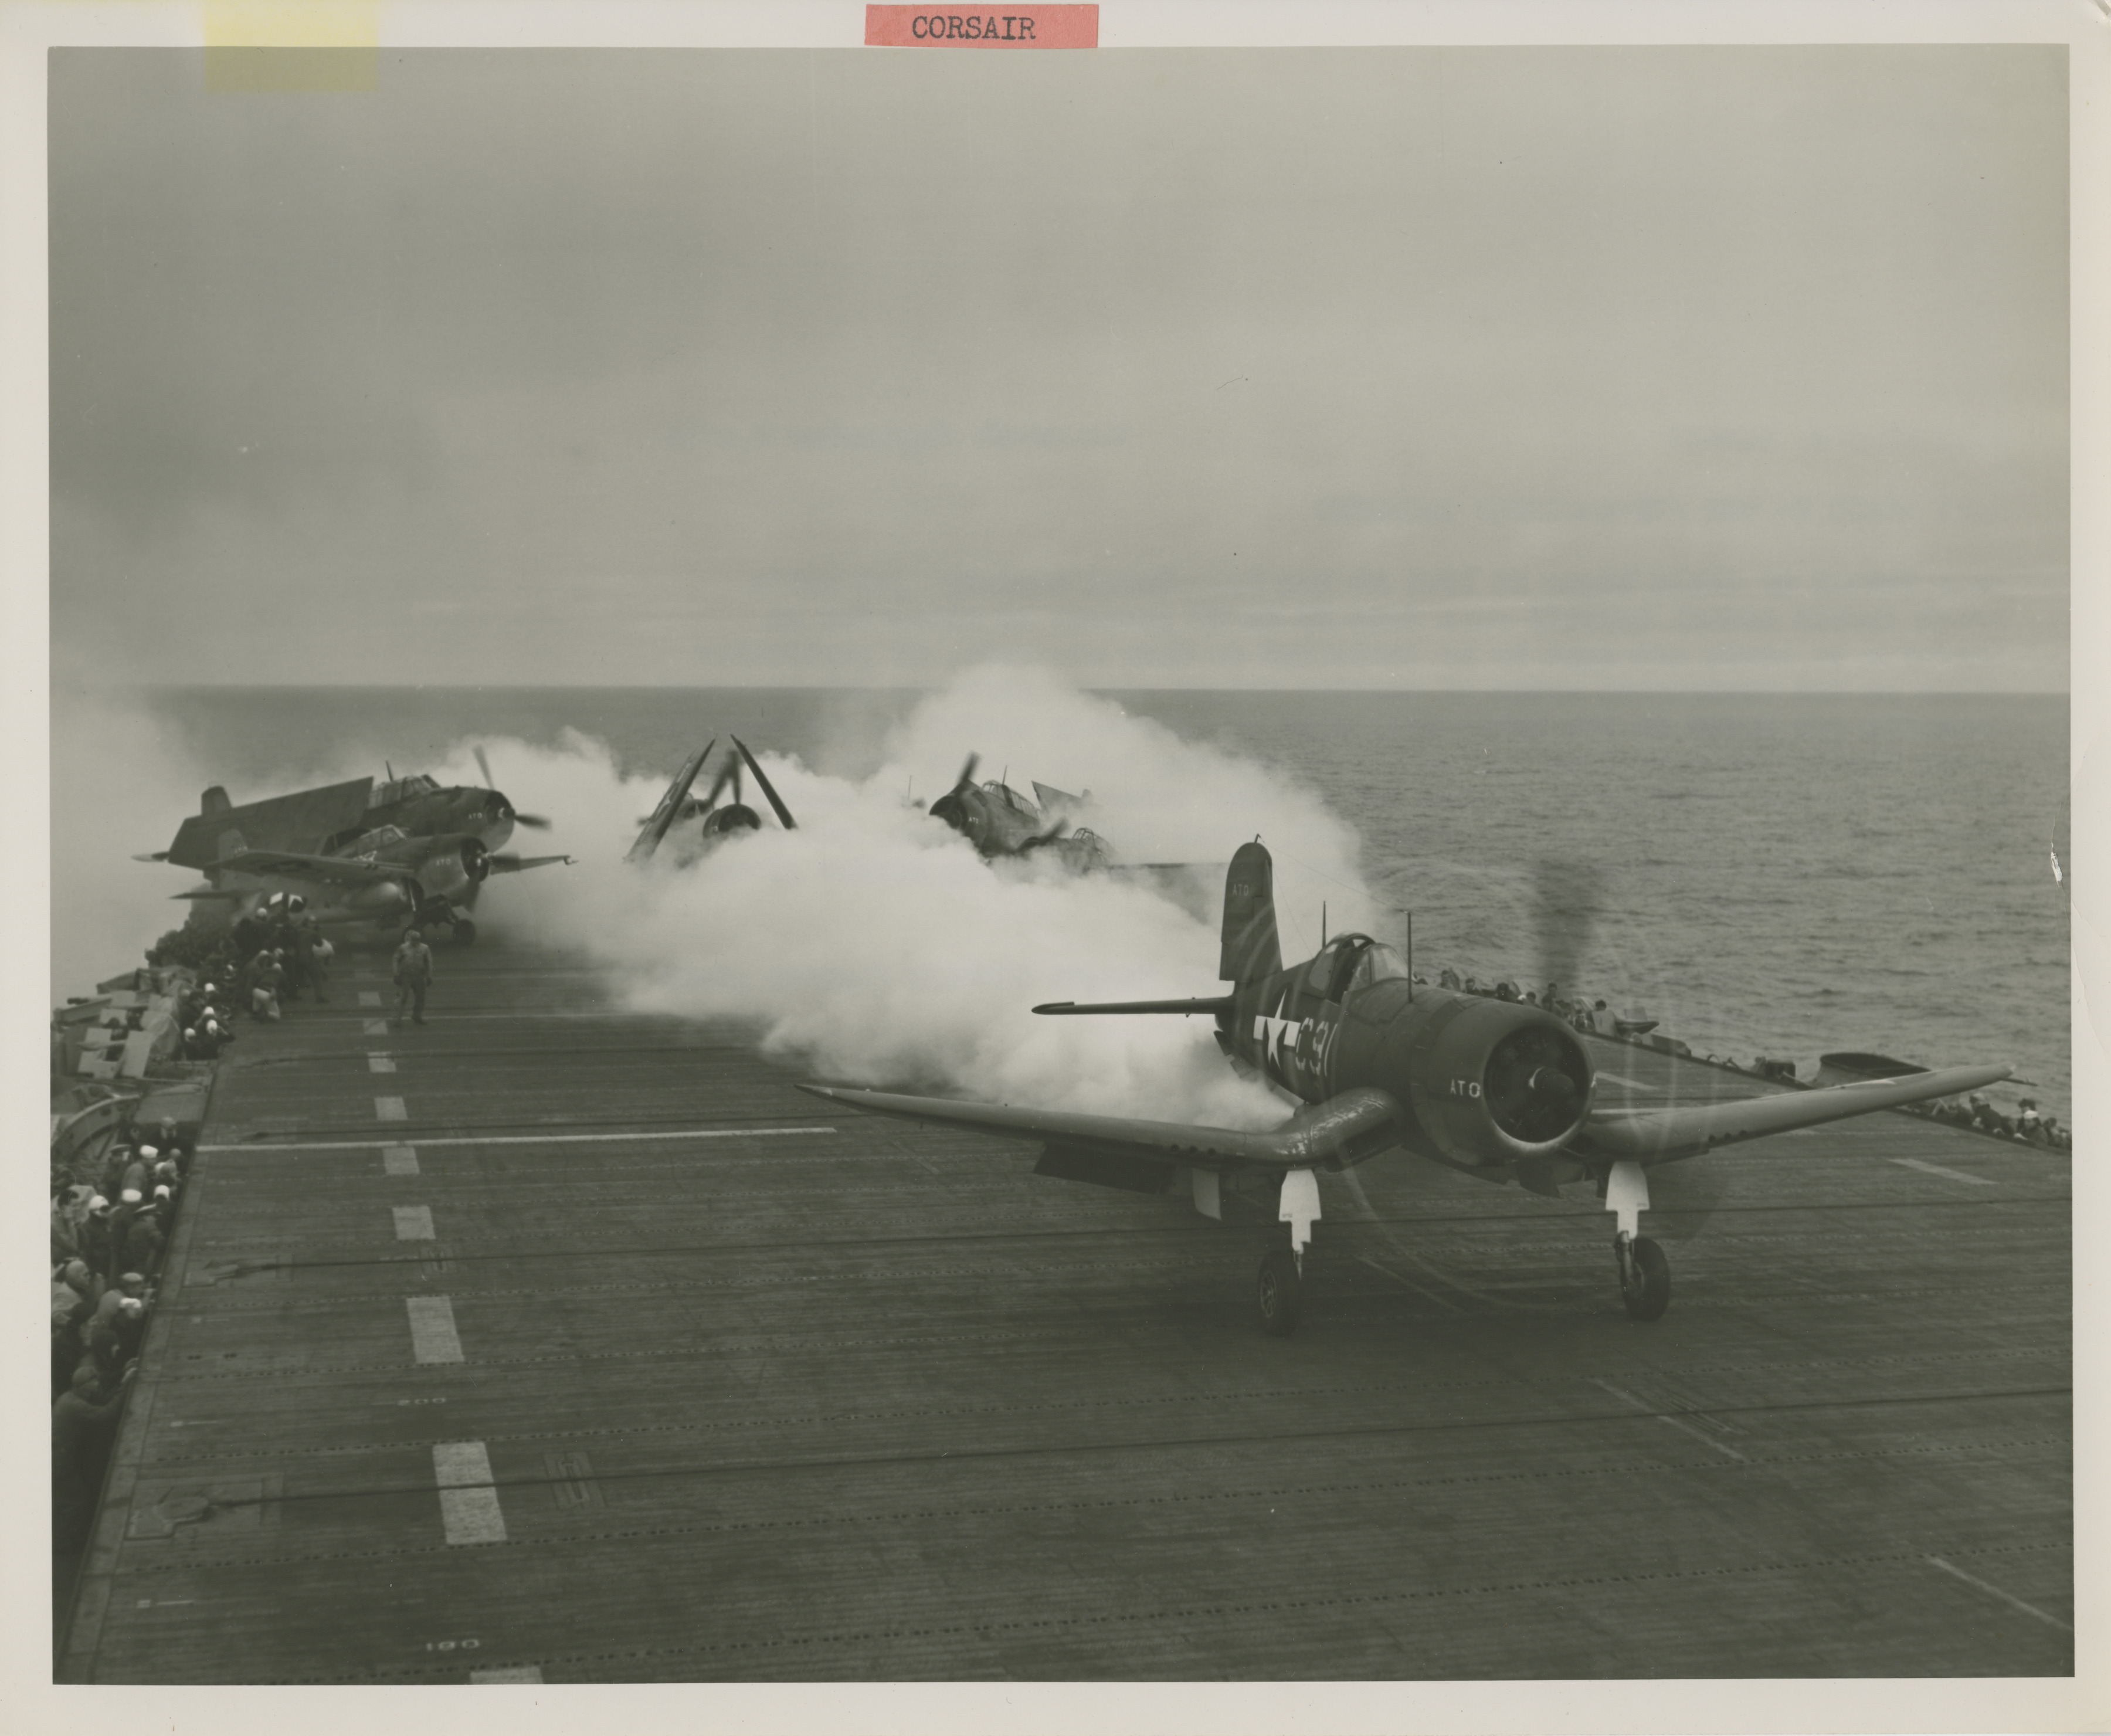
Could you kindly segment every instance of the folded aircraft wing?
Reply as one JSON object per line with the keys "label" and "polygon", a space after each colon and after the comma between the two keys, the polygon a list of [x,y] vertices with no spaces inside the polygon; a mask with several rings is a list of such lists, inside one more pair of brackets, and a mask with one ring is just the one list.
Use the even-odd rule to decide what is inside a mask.
{"label": "folded aircraft wing", "polygon": [[2009,1077],[2010,1067],[1986,1066],[1920,1072],[1886,1079],[1858,1081],[1808,1091],[1790,1091],[1732,1102],[1637,1111],[1615,1110],[1596,1111],[1568,1148],[1580,1156],[1637,1160],[1647,1165],[1688,1157],[1721,1146],[1914,1102],[1974,1090]]}
{"label": "folded aircraft wing", "polygon": [[684,762],[627,852],[625,860],[633,863],[650,860],[664,838],[716,741],[715,737],[705,747]]}
{"label": "folded aircraft wing", "polygon": [[365,886],[398,879],[406,871],[402,865],[383,864],[365,859],[249,848],[237,851],[210,864],[210,872],[232,871],[251,875],[315,880],[340,885]]}
{"label": "folded aircraft wing", "polygon": [[1251,1166],[1276,1170],[1341,1166],[1361,1161],[1395,1144],[1403,1111],[1391,1095],[1372,1088],[1357,1088],[1300,1111],[1278,1127],[1264,1132],[1247,1132],[1210,1126],[910,1096],[809,1084],[800,1088],[818,1097],[902,1118],[960,1126],[1002,1137],[1123,1156],[1169,1159],[1210,1170]]}

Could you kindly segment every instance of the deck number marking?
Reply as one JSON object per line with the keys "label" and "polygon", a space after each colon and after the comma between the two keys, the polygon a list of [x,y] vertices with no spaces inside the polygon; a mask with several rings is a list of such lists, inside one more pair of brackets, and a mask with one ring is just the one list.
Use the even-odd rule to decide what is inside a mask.
{"label": "deck number marking", "polygon": [[538,1665],[501,1666],[471,1670],[469,1679],[472,1685],[511,1684],[543,1684],[543,1678]]}

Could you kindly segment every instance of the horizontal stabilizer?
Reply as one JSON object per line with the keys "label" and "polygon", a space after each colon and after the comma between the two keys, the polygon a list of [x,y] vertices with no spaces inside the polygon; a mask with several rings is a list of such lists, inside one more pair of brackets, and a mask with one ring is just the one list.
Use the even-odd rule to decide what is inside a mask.
{"label": "horizontal stabilizer", "polygon": [[1038,1004],[1031,1010],[1037,1015],[1060,1016],[1106,1014],[1199,1014],[1213,1016],[1233,1011],[1236,1003],[1231,995],[1205,998],[1151,1000],[1100,1003],[1079,1003],[1066,1002]]}
{"label": "horizontal stabilizer", "polygon": [[1264,1132],[903,1095],[809,1084],[799,1088],[817,1097],[901,1118],[960,1126],[1003,1138],[1048,1142],[1071,1152],[1090,1152],[1117,1157],[1168,1159],[1204,1170],[1342,1168],[1395,1145],[1405,1116],[1396,1098],[1373,1088],[1359,1087],[1300,1111],[1284,1124]]}
{"label": "horizontal stabilizer", "polygon": [[1856,1081],[1813,1090],[1786,1092],[1732,1102],[1650,1110],[1596,1112],[1568,1149],[1582,1155],[1658,1162],[1687,1157],[1720,1146],[1911,1103],[1975,1090],[2011,1076],[2007,1066],[1984,1066],[1916,1073],[1895,1078]]}

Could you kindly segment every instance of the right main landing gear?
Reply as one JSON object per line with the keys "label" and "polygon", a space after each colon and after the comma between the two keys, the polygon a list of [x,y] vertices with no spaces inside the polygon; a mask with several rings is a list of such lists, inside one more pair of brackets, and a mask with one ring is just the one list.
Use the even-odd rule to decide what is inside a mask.
{"label": "right main landing gear", "polygon": [[1656,1242],[1623,1230],[1615,1234],[1614,1248],[1619,1268],[1623,1301],[1630,1317],[1638,1321],[1655,1321],[1667,1311],[1671,1291],[1668,1260]]}
{"label": "right main landing gear", "polygon": [[1264,1332],[1276,1335],[1287,1334],[1296,1326],[1301,1307],[1301,1275],[1298,1258],[1289,1248],[1272,1248],[1264,1257],[1259,1267],[1256,1296],[1260,1322]]}

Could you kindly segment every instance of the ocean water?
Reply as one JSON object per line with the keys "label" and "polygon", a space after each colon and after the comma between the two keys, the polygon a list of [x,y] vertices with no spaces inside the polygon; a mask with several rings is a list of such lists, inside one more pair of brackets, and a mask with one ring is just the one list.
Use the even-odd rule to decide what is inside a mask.
{"label": "ocean water", "polygon": [[[1377,925],[1397,943],[1411,929],[1418,966],[1541,982],[1552,970],[1618,1009],[1646,1011],[1700,1053],[1794,1057],[1807,1074],[1823,1050],[1867,1049],[1934,1066],[1990,1060],[2013,1063],[2047,1107],[2065,1116],[2070,1099],[2067,881],[2068,870],[2067,705],[2048,697],[1178,692],[1106,694],[1131,713],[1279,767],[1317,793],[1360,834],[1364,881],[1388,908]],[[862,777],[880,764],[880,739],[918,701],[912,692],[801,689],[256,689],[166,690],[152,698],[156,727],[240,801],[298,787],[320,767],[389,760],[399,773],[437,761],[465,739],[556,746],[568,729],[606,741],[625,770],[668,772],[706,735],[737,729],[752,746],[796,754],[816,770]],[[1301,897],[1327,896],[1323,882],[1296,876],[1297,838],[1267,839]],[[1013,783],[1065,781],[1063,766],[1010,766]],[[493,770],[517,804],[533,810],[536,794],[508,779],[502,752]],[[918,793],[950,784],[958,765],[933,765]],[[1551,875],[1568,888],[1550,923],[1541,891]],[[962,743],[986,751],[983,777],[1005,770],[990,743]],[[1225,853],[1244,836],[1239,816],[1225,816]]]}

